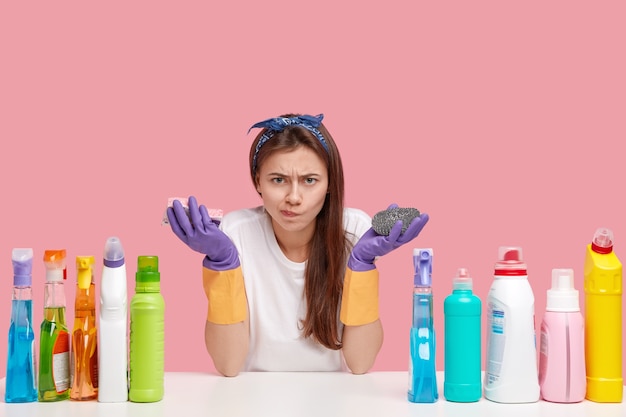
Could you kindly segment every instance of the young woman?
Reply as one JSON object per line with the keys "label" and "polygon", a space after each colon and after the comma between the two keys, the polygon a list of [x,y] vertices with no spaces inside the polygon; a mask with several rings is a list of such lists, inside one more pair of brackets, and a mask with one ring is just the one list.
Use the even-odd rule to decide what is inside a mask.
{"label": "young woman", "polygon": [[371,218],[363,211],[344,207],[344,180],[341,158],[333,138],[322,123],[323,115],[315,116],[289,114],[257,123],[252,128],[262,128],[252,145],[249,153],[251,180],[263,203],[261,207],[239,210],[226,214],[219,225],[212,221],[205,206],[199,205],[193,196],[188,199],[188,215],[179,201],[166,211],[173,232],[192,249],[203,254],[203,286],[208,299],[208,311],[205,332],[206,347],[218,372],[226,376],[235,376],[241,371],[338,371],[347,368],[358,375],[371,369],[382,344],[383,331],[378,312],[378,273],[374,264],[375,259],[410,241],[417,236],[428,221],[428,214],[423,214],[412,221],[402,234],[402,222],[398,222],[387,237],[379,235],[371,229]]}

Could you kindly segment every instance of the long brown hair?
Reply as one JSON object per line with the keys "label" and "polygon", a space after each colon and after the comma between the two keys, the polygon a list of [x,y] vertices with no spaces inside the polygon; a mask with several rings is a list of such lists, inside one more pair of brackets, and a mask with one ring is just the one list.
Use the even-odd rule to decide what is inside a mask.
{"label": "long brown hair", "polygon": [[[311,149],[325,162],[328,172],[328,192],[323,206],[316,220],[316,228],[311,242],[305,274],[305,297],[307,305],[307,312],[302,324],[303,337],[312,337],[325,347],[335,350],[341,349],[342,345],[338,327],[338,314],[349,244],[343,226],[344,196],[344,180],[342,163],[339,152],[333,139],[324,125],[320,124],[317,128],[326,140],[328,152],[319,141],[308,129],[295,125],[289,126],[277,133],[257,151],[256,147],[266,129],[262,130],[257,136],[250,149],[249,161],[251,178],[255,187],[257,186],[257,175],[259,168],[267,157],[277,151],[292,150],[303,145]],[[292,117],[298,115],[288,114],[279,117]],[[252,166],[256,152],[256,167]]]}

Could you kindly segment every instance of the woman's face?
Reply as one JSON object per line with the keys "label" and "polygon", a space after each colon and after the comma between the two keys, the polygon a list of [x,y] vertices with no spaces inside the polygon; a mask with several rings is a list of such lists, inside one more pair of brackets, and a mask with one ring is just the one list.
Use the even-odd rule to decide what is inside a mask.
{"label": "woman's face", "polygon": [[259,168],[257,180],[257,190],[261,195],[266,210],[272,218],[275,230],[279,228],[286,232],[314,231],[316,217],[323,207],[328,189],[328,173],[324,161],[312,150],[304,145],[293,150],[276,152],[266,158]]}

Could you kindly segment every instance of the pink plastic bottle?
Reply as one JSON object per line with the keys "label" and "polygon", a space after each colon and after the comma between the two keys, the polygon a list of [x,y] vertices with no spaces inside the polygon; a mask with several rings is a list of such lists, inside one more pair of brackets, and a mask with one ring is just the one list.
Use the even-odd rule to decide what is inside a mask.
{"label": "pink plastic bottle", "polygon": [[580,402],[585,398],[586,388],[585,356],[584,351],[584,321],[579,306],[579,298],[578,291],[574,289],[574,274],[572,269],[552,269],[552,288],[547,291],[547,298],[546,311],[541,324],[541,332],[539,366],[539,380],[542,398],[546,401],[564,403]]}

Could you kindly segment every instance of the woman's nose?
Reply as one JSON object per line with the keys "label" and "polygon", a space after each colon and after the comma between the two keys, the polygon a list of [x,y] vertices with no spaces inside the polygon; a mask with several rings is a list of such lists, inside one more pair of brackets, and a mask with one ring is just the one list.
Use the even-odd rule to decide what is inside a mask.
{"label": "woman's nose", "polygon": [[289,203],[292,204],[299,204],[301,201],[302,197],[297,183],[294,183],[290,188],[286,198]]}

